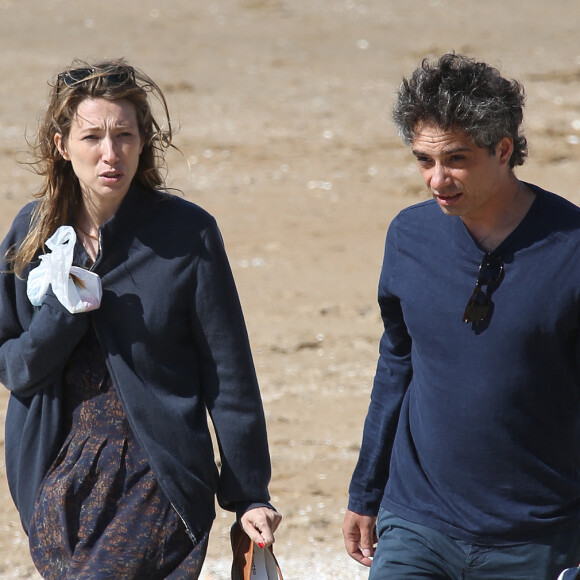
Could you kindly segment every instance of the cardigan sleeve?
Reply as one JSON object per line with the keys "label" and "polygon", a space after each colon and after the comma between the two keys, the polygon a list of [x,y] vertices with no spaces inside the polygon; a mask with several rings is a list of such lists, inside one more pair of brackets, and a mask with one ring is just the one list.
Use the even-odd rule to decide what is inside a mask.
{"label": "cardigan sleeve", "polygon": [[23,210],[16,218],[0,249],[0,381],[12,392],[20,396],[28,396],[54,382],[55,374],[61,370],[78,342],[88,328],[88,319],[86,315],[70,314],[59,302],[51,291],[48,292],[42,305],[35,309],[30,303],[26,294],[26,280],[19,278],[9,270],[6,260],[6,252],[20,243],[28,229],[29,213]]}
{"label": "cardigan sleeve", "polygon": [[392,280],[396,270],[396,259],[398,250],[396,242],[396,222],[388,230],[384,261],[380,278],[378,298],[384,329],[379,348],[379,357],[368,411],[364,426],[362,442],[358,460],[349,489],[349,510],[365,515],[376,515],[388,480],[392,448],[399,420],[399,414],[404,396],[412,377],[411,356],[411,338],[407,330],[400,301],[392,287]]}
{"label": "cardigan sleeve", "polygon": [[221,236],[216,223],[212,220],[205,233],[205,256],[199,262],[193,312],[193,326],[200,355],[202,387],[206,404],[215,428],[221,459],[221,466],[217,498],[222,507],[240,512],[253,504],[266,504],[269,499],[268,488],[271,470],[264,413],[245,323],[238,295]]}

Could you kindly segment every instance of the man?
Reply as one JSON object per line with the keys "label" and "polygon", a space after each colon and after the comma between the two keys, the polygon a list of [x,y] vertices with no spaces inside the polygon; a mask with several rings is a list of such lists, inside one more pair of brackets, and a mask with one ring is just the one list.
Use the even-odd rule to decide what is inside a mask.
{"label": "man", "polygon": [[426,61],[399,88],[393,115],[403,141],[410,145],[432,199],[401,211],[389,228],[379,287],[379,303],[385,329],[359,458],[350,487],[349,509],[342,524],[346,549],[353,558],[371,568],[369,579],[435,578],[440,579],[554,580],[564,569],[580,562],[580,419],[580,209],[560,197],[517,179],[513,168],[525,162],[528,144],[519,129],[523,119],[524,91],[518,82],[505,80],[495,68],[451,52],[434,63]]}

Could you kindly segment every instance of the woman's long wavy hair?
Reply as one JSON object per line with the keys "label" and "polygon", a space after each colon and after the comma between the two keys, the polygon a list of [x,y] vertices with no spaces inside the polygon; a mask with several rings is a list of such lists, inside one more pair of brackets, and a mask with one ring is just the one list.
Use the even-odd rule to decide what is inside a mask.
{"label": "woman's long wavy hair", "polygon": [[[39,201],[34,210],[28,234],[18,248],[9,252],[8,261],[16,275],[20,276],[57,228],[68,223],[74,218],[82,199],[79,181],[74,172],[71,163],[63,158],[55,143],[55,136],[59,133],[66,144],[79,104],[84,100],[100,98],[111,101],[124,100],[130,102],[135,107],[140,135],[144,143],[134,181],[150,188],[164,188],[165,152],[172,144],[172,129],[166,100],[159,86],[143,72],[127,64],[123,59],[115,60],[106,60],[92,64],[77,59],[50,83],[49,105],[39,126],[35,141],[31,145],[33,159],[29,164],[35,173],[43,177],[43,185],[35,195]],[[156,98],[166,119],[162,126],[154,117],[149,99],[150,95]]]}

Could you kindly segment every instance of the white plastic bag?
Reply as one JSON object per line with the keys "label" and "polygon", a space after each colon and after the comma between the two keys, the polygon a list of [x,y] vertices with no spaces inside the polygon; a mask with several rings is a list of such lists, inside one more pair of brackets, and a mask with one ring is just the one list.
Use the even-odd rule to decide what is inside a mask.
{"label": "white plastic bag", "polygon": [[40,306],[50,285],[56,297],[67,310],[71,313],[87,312],[99,308],[102,295],[102,289],[100,277],[95,273],[72,265],[76,234],[72,226],[61,226],[56,231],[45,243],[52,252],[40,256],[41,262],[39,266],[30,271],[27,284],[27,294],[31,303],[36,306]]}

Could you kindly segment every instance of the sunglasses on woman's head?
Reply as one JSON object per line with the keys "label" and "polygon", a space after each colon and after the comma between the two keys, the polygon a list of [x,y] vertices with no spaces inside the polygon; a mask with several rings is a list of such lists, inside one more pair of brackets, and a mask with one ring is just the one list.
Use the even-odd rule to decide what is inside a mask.
{"label": "sunglasses on woman's head", "polygon": [[60,73],[57,78],[57,92],[63,84],[69,87],[74,87],[83,82],[95,78],[104,79],[109,85],[119,86],[124,84],[129,81],[135,84],[135,72],[132,66],[120,66],[103,70],[98,68],[84,67],[73,69]]}

